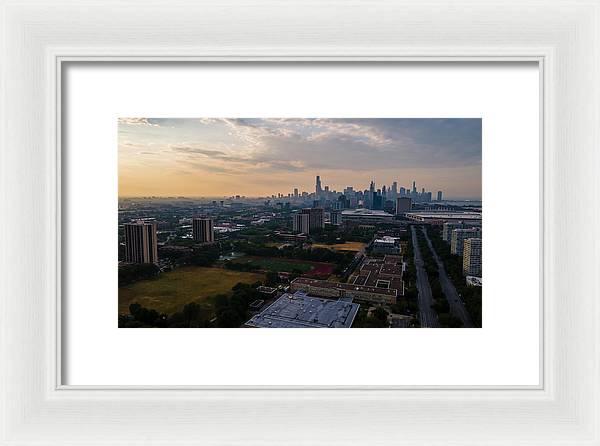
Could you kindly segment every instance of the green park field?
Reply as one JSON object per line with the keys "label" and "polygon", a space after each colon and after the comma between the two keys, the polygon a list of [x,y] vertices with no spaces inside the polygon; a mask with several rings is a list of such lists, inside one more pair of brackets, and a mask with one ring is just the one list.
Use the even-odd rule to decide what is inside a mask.
{"label": "green park field", "polygon": [[145,307],[169,314],[180,310],[186,304],[193,301],[203,304],[210,304],[207,299],[218,294],[229,294],[233,286],[239,282],[246,283],[253,283],[257,281],[264,281],[264,274],[234,271],[218,268],[196,267],[183,267],[160,275],[158,279],[141,281],[119,288],[119,314],[128,313],[129,305],[136,302]]}
{"label": "green park field", "polygon": [[296,271],[316,276],[324,276],[321,278],[325,278],[332,274],[333,269],[333,265],[329,263],[307,261],[303,260],[272,257],[244,256],[234,260],[235,263],[243,263],[253,265],[265,271],[280,272],[286,272],[290,273]]}

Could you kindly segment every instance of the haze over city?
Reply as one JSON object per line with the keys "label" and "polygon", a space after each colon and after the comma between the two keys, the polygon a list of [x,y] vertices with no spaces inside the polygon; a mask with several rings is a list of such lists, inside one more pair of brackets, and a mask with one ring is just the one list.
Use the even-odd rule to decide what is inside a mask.
{"label": "haze over city", "polygon": [[433,190],[443,190],[446,198],[481,200],[481,119],[191,119],[120,118],[118,131],[119,153],[119,197],[158,196],[221,197],[233,195],[244,195],[250,197],[268,197],[279,193],[287,194],[296,188],[300,191],[314,192],[314,177],[319,174],[331,190],[342,191],[347,185],[366,190],[372,180],[378,185],[398,182],[399,186],[411,186],[413,180]]}

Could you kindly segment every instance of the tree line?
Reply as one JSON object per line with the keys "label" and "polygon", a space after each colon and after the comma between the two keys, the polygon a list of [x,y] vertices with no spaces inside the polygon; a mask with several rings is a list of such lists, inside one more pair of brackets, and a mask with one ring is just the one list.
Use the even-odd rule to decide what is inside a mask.
{"label": "tree line", "polygon": [[470,316],[474,326],[477,327],[482,327],[482,287],[467,286],[463,274],[463,266],[462,257],[451,254],[450,245],[442,239],[441,228],[432,228],[428,229],[428,235],[437,254],[443,262],[447,274],[453,283],[457,291],[461,296],[466,309]]}

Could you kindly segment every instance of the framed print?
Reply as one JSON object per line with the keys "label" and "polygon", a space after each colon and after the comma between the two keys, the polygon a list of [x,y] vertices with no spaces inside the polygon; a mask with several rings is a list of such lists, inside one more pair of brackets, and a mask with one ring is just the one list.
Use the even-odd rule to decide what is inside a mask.
{"label": "framed print", "polygon": [[2,24],[0,193],[2,248],[0,270],[1,444],[83,444],[344,444],[350,441],[374,444],[600,444],[598,421],[598,213],[599,47],[598,2],[479,2],[288,3],[266,2],[127,2],[119,4],[91,1],[72,3],[0,2]]}
{"label": "framed print", "polygon": [[[541,210],[537,202],[512,200],[501,174],[509,169],[523,179],[520,186],[539,197],[540,68],[536,63],[490,64],[354,63],[201,63],[145,65],[67,63],[62,65],[65,131],[62,135],[63,160],[78,169],[63,169],[63,184],[79,184],[64,191],[62,223],[69,231],[63,238],[62,265],[73,273],[63,277],[62,323],[63,331],[61,374],[64,385],[124,385],[251,386],[255,385],[454,386],[542,386],[540,250]],[[468,286],[462,256],[452,251],[452,233],[482,237],[487,287]],[[526,295],[504,293],[506,266],[513,256],[513,242],[521,246],[521,274],[514,282]],[[427,365],[432,358],[450,354],[455,360],[444,369],[403,365],[406,357]],[[304,357],[326,357],[333,350],[338,358],[325,369],[307,367]],[[362,328],[359,332],[312,333],[299,328],[331,326]],[[506,232],[501,214],[521,214],[519,234]],[[388,359],[389,367],[382,371],[377,357],[385,357],[390,345],[403,345],[402,354]],[[235,363],[261,356],[264,366],[237,373]],[[181,364],[177,369],[151,366],[156,355]],[[99,239],[92,259],[85,252],[90,231]],[[369,351],[373,360],[356,365],[355,350]],[[268,89],[283,90],[300,78],[299,86],[283,95],[267,95]],[[138,268],[157,272],[155,277],[131,277]],[[269,327],[269,322],[291,330],[263,331],[246,328]],[[184,354],[202,344],[201,356]],[[489,197],[496,204],[489,210],[481,205]],[[505,329],[506,318],[516,323],[509,334]],[[397,196],[387,198],[395,180]],[[302,227],[302,215],[308,215],[308,228]],[[99,274],[105,279],[89,288]]]}

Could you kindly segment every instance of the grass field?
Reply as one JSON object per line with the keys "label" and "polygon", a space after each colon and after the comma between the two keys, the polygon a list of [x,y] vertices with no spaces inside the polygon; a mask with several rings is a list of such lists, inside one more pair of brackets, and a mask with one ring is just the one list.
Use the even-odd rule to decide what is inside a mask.
{"label": "grass field", "polygon": [[359,251],[365,247],[367,243],[359,242],[346,242],[344,243],[334,244],[330,245],[326,244],[313,244],[312,247],[315,248],[324,248],[339,251]]}
{"label": "grass field", "polygon": [[189,302],[196,301],[207,306],[211,304],[209,298],[218,294],[227,294],[231,292],[231,288],[238,282],[251,283],[264,280],[264,274],[233,271],[219,268],[191,267],[185,267],[161,274],[157,280],[145,280],[123,287],[119,288],[119,313],[128,313],[129,304],[136,302],[147,308],[155,309],[160,312],[171,313],[178,311]]}
{"label": "grass field", "polygon": [[293,259],[289,259],[269,257],[246,256],[235,260],[236,263],[250,263],[256,265],[261,269],[268,271],[281,272],[293,272],[295,269],[311,275],[326,277],[332,274],[333,266],[328,263],[315,262]]}

